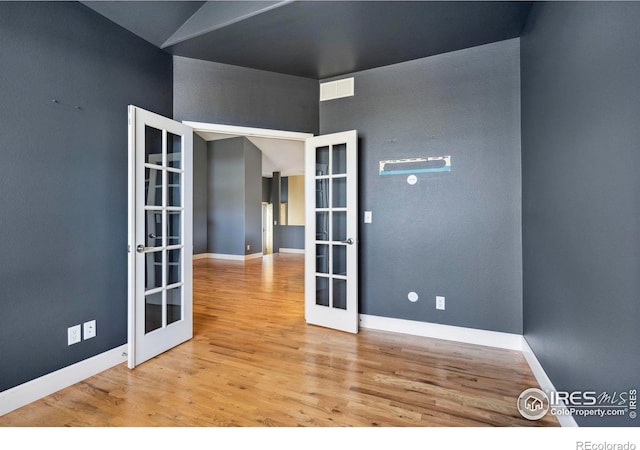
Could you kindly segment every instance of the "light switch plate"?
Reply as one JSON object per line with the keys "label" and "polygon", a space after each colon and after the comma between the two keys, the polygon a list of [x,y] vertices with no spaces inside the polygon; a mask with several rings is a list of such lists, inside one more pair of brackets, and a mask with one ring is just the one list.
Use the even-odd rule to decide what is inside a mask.
{"label": "light switch plate", "polygon": [[364,223],[372,223],[372,211],[364,211]]}

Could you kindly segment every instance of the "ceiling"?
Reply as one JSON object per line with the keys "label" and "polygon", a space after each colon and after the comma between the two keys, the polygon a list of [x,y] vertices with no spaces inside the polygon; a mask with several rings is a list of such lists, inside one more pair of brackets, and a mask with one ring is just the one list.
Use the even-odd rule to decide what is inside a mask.
{"label": "ceiling", "polygon": [[512,38],[520,35],[532,3],[520,1],[301,1],[183,1],[82,1],[86,6],[171,54],[187,57],[317,79],[322,79]]}
{"label": "ceiling", "polygon": [[[307,1],[121,1],[85,1],[81,3],[168,53],[180,56],[310,78],[319,80],[517,37],[521,32],[533,2],[521,1]],[[252,137],[251,141],[263,151],[263,171],[266,177],[273,171],[280,171],[284,175],[301,173],[303,168],[303,147],[300,143]],[[210,135],[208,140],[231,137]]]}
{"label": "ceiling", "polygon": [[262,176],[271,178],[274,172],[279,172],[283,177],[304,175],[304,141],[297,140],[258,136],[249,136],[244,133],[238,134],[219,133],[196,130],[196,133],[207,142],[244,136],[252,143],[262,151]]}

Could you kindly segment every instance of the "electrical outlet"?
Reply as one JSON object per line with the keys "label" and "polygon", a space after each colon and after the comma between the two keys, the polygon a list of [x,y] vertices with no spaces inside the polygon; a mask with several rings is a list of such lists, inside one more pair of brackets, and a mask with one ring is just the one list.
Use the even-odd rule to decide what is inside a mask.
{"label": "electrical outlet", "polygon": [[96,322],[97,321],[94,320],[86,322],[83,325],[83,336],[84,340],[86,340],[92,338],[96,336]]}
{"label": "electrical outlet", "polygon": [[247,244],[247,250],[250,250],[251,248],[250,244]]}
{"label": "electrical outlet", "polygon": [[441,310],[445,310],[445,297],[441,296],[436,296],[436,309]]}
{"label": "electrical outlet", "polygon": [[75,344],[81,341],[81,326],[79,325],[74,325],[76,326],[69,327],[68,330],[68,346]]}

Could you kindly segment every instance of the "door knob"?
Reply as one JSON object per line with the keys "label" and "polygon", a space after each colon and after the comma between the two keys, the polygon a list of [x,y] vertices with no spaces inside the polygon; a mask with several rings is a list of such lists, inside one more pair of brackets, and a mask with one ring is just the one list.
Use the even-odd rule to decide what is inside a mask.
{"label": "door knob", "polygon": [[141,244],[139,244],[138,246],[137,244],[136,251],[139,253],[144,253],[145,249],[145,246]]}
{"label": "door knob", "polygon": [[352,238],[348,238],[348,239],[341,241],[341,243],[345,243],[346,244],[351,245],[355,242],[354,241]]}

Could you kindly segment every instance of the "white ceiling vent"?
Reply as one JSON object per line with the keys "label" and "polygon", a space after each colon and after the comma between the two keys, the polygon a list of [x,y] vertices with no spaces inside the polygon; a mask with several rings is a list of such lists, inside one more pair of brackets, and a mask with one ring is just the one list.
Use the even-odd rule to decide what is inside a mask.
{"label": "white ceiling vent", "polygon": [[320,84],[320,101],[325,101],[340,98],[354,96],[354,77]]}

